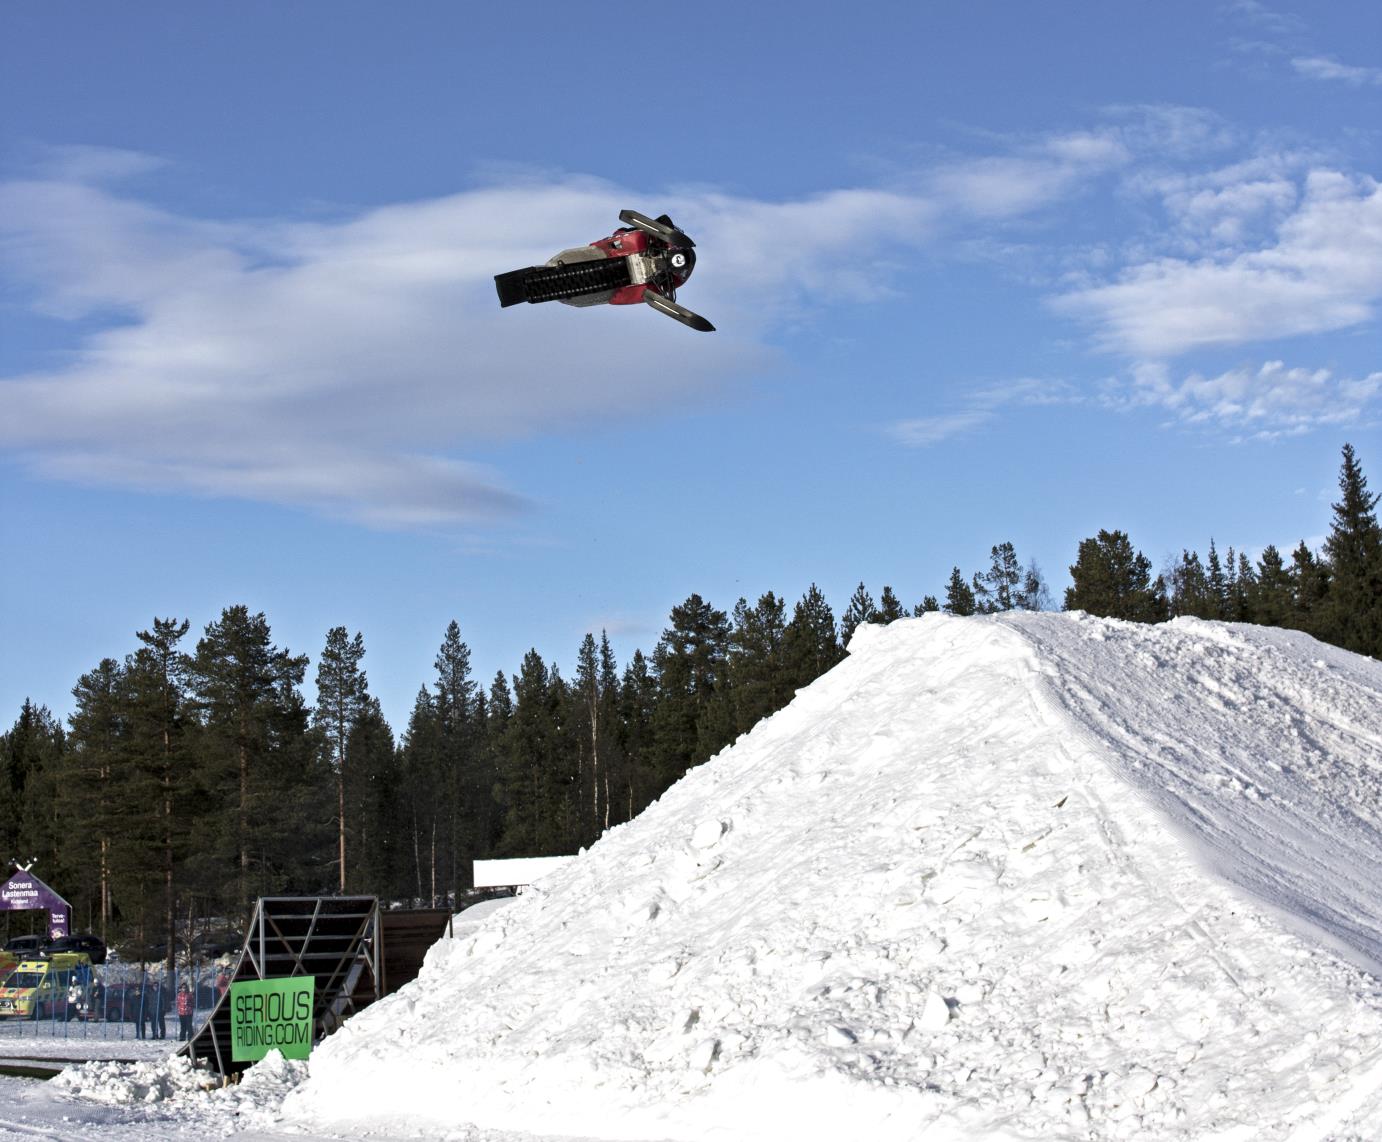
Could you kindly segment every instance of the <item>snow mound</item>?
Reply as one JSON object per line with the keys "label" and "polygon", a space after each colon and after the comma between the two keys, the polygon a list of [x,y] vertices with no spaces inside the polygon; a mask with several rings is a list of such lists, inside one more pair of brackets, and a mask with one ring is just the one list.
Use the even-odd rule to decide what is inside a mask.
{"label": "snow mound", "polygon": [[1309,1139],[1382,1135],[1382,1000],[1366,970],[1382,962],[1382,666],[1293,633],[1185,620],[1152,628],[1074,615],[1011,615],[972,619],[934,615],[858,631],[845,663],[536,889],[432,950],[419,980],[355,1018],[313,1056],[310,1079],[283,1104],[290,1121],[365,1126],[373,1119],[443,1132],[450,1124],[640,1140],[1004,1138]]}
{"label": "snow mound", "polygon": [[307,1072],[306,1063],[287,1060],[275,1049],[248,1071],[238,1085],[219,1087],[207,1071],[196,1069],[186,1057],[175,1055],[152,1061],[96,1061],[69,1067],[52,1080],[53,1089],[76,1099],[122,1108],[150,1108],[187,1129],[201,1124],[201,1137],[220,1136],[238,1128],[253,1127],[267,1128],[276,1123],[283,1098],[303,1081]]}

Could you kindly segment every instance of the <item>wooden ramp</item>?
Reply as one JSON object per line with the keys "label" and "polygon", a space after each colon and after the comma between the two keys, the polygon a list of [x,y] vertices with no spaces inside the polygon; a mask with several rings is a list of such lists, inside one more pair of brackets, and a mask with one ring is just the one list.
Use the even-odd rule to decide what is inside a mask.
{"label": "wooden ramp", "polygon": [[[318,1043],[353,1014],[416,978],[428,948],[450,930],[450,909],[381,911],[375,896],[352,897],[268,897],[258,900],[238,963],[230,977],[230,982],[309,975],[314,977],[313,1043]],[[226,1077],[237,1076],[252,1064],[232,1060],[231,1017],[228,988],[205,1022],[179,1052]]]}
{"label": "wooden ramp", "polygon": [[[377,898],[371,897],[265,897],[258,900],[239,961],[230,978],[231,982],[299,976],[314,976],[313,1043],[337,1028],[347,1017],[380,997],[382,993],[379,911]],[[189,1056],[195,1064],[207,1066],[225,1076],[237,1075],[252,1064],[232,1060],[230,993],[229,987],[206,1021],[179,1053]]]}

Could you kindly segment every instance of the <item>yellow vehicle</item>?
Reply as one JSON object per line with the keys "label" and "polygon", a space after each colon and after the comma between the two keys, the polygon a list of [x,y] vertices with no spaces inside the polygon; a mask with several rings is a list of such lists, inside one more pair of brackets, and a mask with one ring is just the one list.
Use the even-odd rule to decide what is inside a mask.
{"label": "yellow vehicle", "polygon": [[59,953],[46,958],[22,960],[0,985],[0,1017],[37,1019],[50,1018],[66,1019],[76,1016],[76,1006],[69,1003],[69,990],[74,982],[88,984],[91,978],[90,957],[84,953]]}

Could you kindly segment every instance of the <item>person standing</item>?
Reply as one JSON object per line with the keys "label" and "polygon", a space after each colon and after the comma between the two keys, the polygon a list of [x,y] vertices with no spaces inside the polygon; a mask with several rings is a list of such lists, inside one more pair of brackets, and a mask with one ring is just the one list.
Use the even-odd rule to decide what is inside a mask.
{"label": "person standing", "polygon": [[176,1010],[179,1021],[179,1041],[189,1041],[192,1037],[192,1030],[194,1007],[193,995],[188,984],[185,980],[176,994]]}
{"label": "person standing", "polygon": [[151,990],[146,970],[141,968],[136,1016],[136,1034],[139,1039],[145,1039],[146,1025],[151,1028],[153,1023]]}
{"label": "person standing", "polygon": [[160,975],[155,979],[151,988],[151,1003],[152,1009],[151,1038],[160,1039],[166,1039],[166,1012],[167,1000],[164,976]]}

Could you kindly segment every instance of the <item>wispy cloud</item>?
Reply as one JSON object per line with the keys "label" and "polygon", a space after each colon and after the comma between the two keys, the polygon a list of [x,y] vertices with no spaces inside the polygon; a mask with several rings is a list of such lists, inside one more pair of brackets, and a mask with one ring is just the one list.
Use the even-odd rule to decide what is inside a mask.
{"label": "wispy cloud", "polygon": [[1305,31],[1306,25],[1301,18],[1293,14],[1283,13],[1257,0],[1229,0],[1225,5],[1226,10],[1246,23],[1267,33],[1280,36],[1289,36]]}
{"label": "wispy cloud", "polygon": [[[1382,189],[1370,177],[1353,178],[1335,171],[1313,171],[1305,180],[1298,206],[1278,224],[1272,244],[1241,252],[1215,253],[1192,259],[1156,258],[1128,267],[1116,281],[1070,291],[1054,302],[1058,311],[1092,321],[1102,347],[1142,357],[1169,357],[1203,346],[1228,345],[1341,329],[1371,320],[1382,291]],[[1285,190],[1265,182],[1248,198],[1254,210],[1264,202],[1285,203]]]}
{"label": "wispy cloud", "polygon": [[1361,378],[1339,377],[1330,370],[1290,367],[1275,359],[1255,368],[1238,368],[1209,377],[1193,372],[1176,381],[1166,363],[1145,362],[1134,367],[1128,380],[1113,381],[1106,394],[1106,402],[1121,409],[1158,408],[1168,411],[1183,425],[1207,428],[1228,436],[1231,440],[1280,438],[1340,425],[1367,426],[1382,421],[1382,371]]}
{"label": "wispy cloud", "polygon": [[903,446],[921,448],[933,446],[953,437],[966,435],[997,420],[1005,408],[1012,406],[1035,406],[1076,403],[1080,398],[1074,387],[1064,381],[1024,378],[975,390],[967,398],[962,408],[947,413],[903,419],[884,426],[885,434]]}
{"label": "wispy cloud", "polygon": [[1297,73],[1308,78],[1327,81],[1342,82],[1356,87],[1367,86],[1382,86],[1382,68],[1346,65],[1326,57],[1313,56],[1292,58],[1291,63]]}

